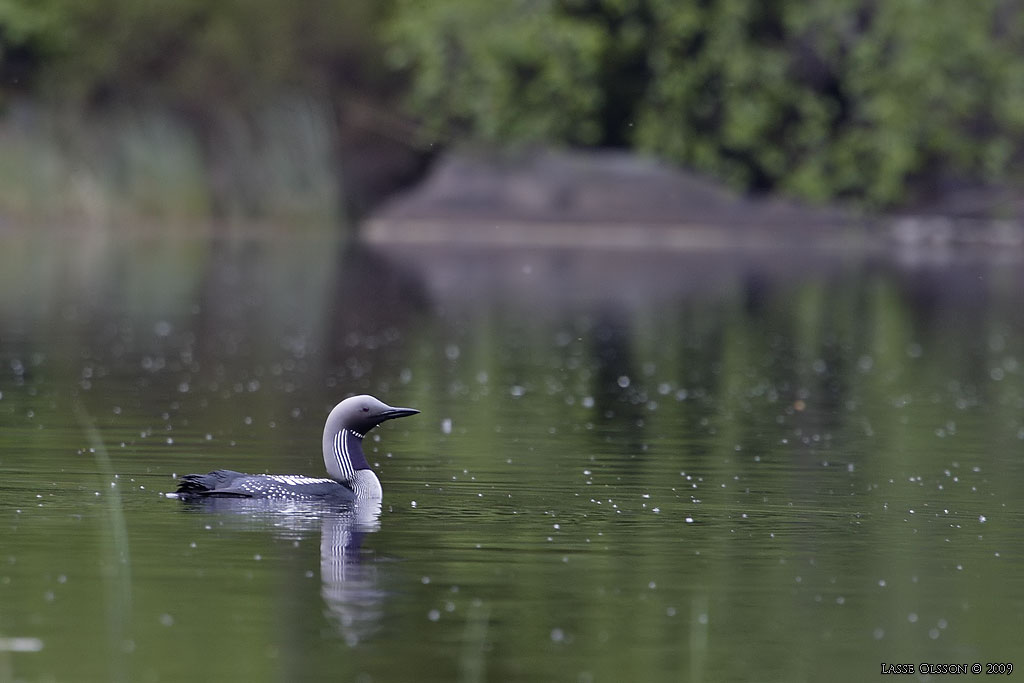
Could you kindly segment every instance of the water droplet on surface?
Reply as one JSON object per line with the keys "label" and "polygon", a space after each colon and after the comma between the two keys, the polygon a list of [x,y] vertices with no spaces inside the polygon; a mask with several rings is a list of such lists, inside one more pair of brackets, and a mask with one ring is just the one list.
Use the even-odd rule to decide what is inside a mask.
{"label": "water droplet on surface", "polygon": [[42,650],[44,645],[41,639],[30,637],[12,637],[8,638],[0,638],[0,652],[37,652]]}

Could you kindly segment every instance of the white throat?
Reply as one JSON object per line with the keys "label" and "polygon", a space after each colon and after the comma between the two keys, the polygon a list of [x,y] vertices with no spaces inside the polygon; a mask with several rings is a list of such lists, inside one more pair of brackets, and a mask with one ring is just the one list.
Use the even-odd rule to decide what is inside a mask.
{"label": "white throat", "polygon": [[360,502],[367,501],[380,501],[382,498],[382,488],[379,480],[375,473],[369,469],[362,469],[355,471],[351,486],[355,494],[356,500]]}

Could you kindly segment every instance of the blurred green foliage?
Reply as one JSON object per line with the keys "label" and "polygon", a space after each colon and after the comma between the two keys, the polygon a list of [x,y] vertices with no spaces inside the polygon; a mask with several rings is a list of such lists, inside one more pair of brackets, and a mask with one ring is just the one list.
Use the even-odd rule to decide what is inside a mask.
{"label": "blurred green foliage", "polygon": [[1024,13],[1021,0],[820,0],[511,0],[501,3],[478,0],[223,0],[219,2],[115,0],[0,0],[0,107],[13,92],[91,105],[142,102],[184,117],[201,136],[233,116],[288,95],[313,96],[327,102],[370,101],[376,122],[402,95],[426,142],[544,143],[635,148],[715,176],[747,190],[778,190],[813,200],[850,199],[874,206],[891,206],[949,183],[979,184],[1011,180],[1020,160],[1024,118]]}
{"label": "blurred green foliage", "polygon": [[50,95],[92,100],[153,98],[161,104],[203,110],[215,106],[250,103],[279,94],[282,89],[337,89],[381,74],[373,73],[374,33],[368,29],[387,4],[368,2],[337,2],[333,0],[222,0],[212,3],[195,0],[99,0],[87,3],[67,0],[0,0],[0,67],[6,87],[21,85],[19,75],[30,77],[29,87]]}
{"label": "blurred green foliage", "polygon": [[601,60],[608,41],[600,27],[551,10],[550,4],[524,0],[501,3],[472,0],[442,0],[434,2],[406,2],[400,5],[390,26],[394,43],[389,57],[396,67],[412,69],[411,107],[424,118],[431,134],[447,138],[466,133],[494,142],[556,140],[582,144],[599,143],[603,132],[599,116],[604,97]]}
{"label": "blurred green foliage", "polygon": [[950,181],[988,182],[1005,179],[1020,156],[1020,137],[1024,129],[1024,13],[1019,2],[824,0],[813,4],[795,0],[519,0],[505,4],[476,0],[402,0],[392,23],[393,63],[412,72],[411,106],[427,121],[432,132],[451,139],[467,135],[493,143],[542,140],[579,144],[627,145],[712,174],[746,189],[778,189],[813,200],[848,198],[883,207],[907,199],[908,191]]}

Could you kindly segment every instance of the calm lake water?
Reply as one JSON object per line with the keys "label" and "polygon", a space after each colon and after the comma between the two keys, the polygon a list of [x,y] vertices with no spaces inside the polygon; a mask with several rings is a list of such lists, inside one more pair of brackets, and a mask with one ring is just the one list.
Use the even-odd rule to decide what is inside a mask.
{"label": "calm lake water", "polygon": [[[921,260],[825,255],[383,253],[310,238],[224,242],[116,238],[97,236],[0,237],[0,681],[340,680],[345,681],[864,681],[879,675],[881,663],[1013,663],[1024,674],[1024,277],[1020,259],[937,255]],[[366,441],[385,493],[380,515],[306,505],[188,505],[164,497],[178,474],[220,468],[322,476],[321,431],[326,412],[346,395],[366,392],[423,414],[381,426]]]}

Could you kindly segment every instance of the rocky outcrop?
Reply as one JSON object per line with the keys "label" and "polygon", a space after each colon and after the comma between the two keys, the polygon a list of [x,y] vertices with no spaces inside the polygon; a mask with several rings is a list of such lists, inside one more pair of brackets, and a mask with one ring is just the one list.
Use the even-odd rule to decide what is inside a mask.
{"label": "rocky outcrop", "polygon": [[450,243],[528,246],[667,248],[751,247],[793,244],[845,242],[862,239],[863,223],[853,215],[838,210],[809,207],[785,200],[742,196],[708,180],[655,161],[626,153],[535,150],[508,154],[450,153],[440,158],[425,180],[413,190],[398,196],[371,215],[365,226],[365,237],[372,242],[405,243]]}

